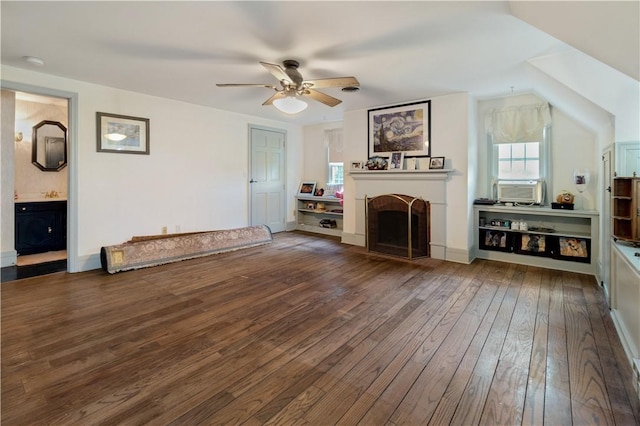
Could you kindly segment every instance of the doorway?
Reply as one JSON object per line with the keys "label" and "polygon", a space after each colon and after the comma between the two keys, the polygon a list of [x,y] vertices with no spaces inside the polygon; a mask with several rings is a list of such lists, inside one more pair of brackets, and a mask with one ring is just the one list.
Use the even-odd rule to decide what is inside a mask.
{"label": "doorway", "polygon": [[603,151],[602,160],[602,167],[603,185],[601,227],[602,231],[601,244],[601,256],[602,268],[600,272],[606,300],[608,305],[611,306],[610,262],[611,226],[611,197],[612,179],[613,175],[612,168],[613,148],[610,146]]}
{"label": "doorway", "polygon": [[250,225],[254,226],[264,224],[268,226],[273,233],[285,231],[286,208],[285,185],[286,180],[285,173],[285,153],[286,131],[254,126],[250,126],[250,153],[249,166],[250,178],[249,182],[250,206]]}
{"label": "doorway", "polygon": [[[60,137],[46,137],[41,141],[33,141],[33,127],[44,121],[60,123],[65,129],[69,128],[70,99],[16,90],[14,94],[14,125],[15,141],[13,155],[14,176],[12,188],[6,188],[5,191],[14,190],[14,218],[13,223],[14,245],[16,256],[14,265],[2,268],[2,282],[67,270],[67,223],[69,176],[67,164],[68,160],[68,132],[64,139]],[[56,149],[63,150],[64,156],[56,155],[56,167],[37,167],[33,162],[34,144],[38,144],[38,150],[44,150],[45,154],[42,158],[46,161],[46,155],[53,155],[46,144],[54,144]],[[64,157],[64,165],[59,159]]]}

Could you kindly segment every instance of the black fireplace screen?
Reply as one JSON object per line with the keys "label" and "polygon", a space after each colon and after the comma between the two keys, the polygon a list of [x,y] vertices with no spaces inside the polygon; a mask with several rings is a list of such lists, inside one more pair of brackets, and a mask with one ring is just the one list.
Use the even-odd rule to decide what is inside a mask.
{"label": "black fireplace screen", "polygon": [[430,204],[420,198],[397,194],[389,194],[366,199],[366,211],[367,223],[367,246],[369,251],[409,258],[425,257],[429,256],[429,237],[430,233],[429,214]]}

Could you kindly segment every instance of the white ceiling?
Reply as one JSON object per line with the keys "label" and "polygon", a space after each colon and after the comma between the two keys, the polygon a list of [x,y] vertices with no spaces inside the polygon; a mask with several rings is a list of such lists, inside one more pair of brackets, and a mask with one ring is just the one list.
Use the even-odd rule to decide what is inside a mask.
{"label": "white ceiling", "polygon": [[[484,96],[532,90],[527,71],[528,59],[569,51],[573,48],[511,14],[509,2],[375,2],[369,1],[269,2],[13,2],[1,1],[2,64],[99,84],[265,118],[305,124],[342,119],[344,111],[369,108],[461,92]],[[278,83],[258,62],[280,63],[286,59],[295,59],[301,62],[300,70],[305,79],[351,76],[359,78],[361,91],[346,94],[337,89],[322,89],[326,93],[342,99],[343,103],[333,109],[309,99],[309,108],[296,116],[286,116],[271,106],[260,105],[274,92],[266,88],[217,88],[216,83]],[[45,67],[35,68],[21,58],[28,55],[45,60]]]}

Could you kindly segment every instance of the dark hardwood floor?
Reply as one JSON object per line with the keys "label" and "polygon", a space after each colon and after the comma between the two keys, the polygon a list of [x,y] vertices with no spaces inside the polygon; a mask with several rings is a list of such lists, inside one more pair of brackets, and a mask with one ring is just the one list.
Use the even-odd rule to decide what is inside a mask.
{"label": "dark hardwood floor", "polygon": [[0,268],[0,282],[6,282],[11,281],[59,272],[67,270],[67,262],[65,258],[64,260],[60,260],[22,266],[11,266]]}
{"label": "dark hardwood floor", "polygon": [[640,422],[639,403],[631,383],[631,372],[598,286],[591,276],[481,260],[469,265],[426,259],[413,262],[372,256],[361,248],[341,244],[334,239],[299,233],[282,233],[269,245],[162,266],[112,275],[99,271],[74,274],[60,273],[2,283],[2,362],[2,425],[237,424],[371,425],[430,424],[634,425]]}

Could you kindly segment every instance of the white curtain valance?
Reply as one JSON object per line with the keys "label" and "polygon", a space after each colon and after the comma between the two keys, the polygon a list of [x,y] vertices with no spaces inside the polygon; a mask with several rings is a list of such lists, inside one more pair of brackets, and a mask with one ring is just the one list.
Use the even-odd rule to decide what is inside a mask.
{"label": "white curtain valance", "polygon": [[333,163],[336,162],[343,162],[342,154],[343,148],[343,128],[335,128],[333,129],[326,129],[324,132],[324,142],[325,146],[329,148],[329,162]]}
{"label": "white curtain valance", "polygon": [[337,152],[343,152],[343,128],[335,128],[333,129],[326,129],[324,132],[324,140],[325,146]]}
{"label": "white curtain valance", "polygon": [[548,103],[514,106],[491,110],[487,115],[485,121],[485,127],[488,134],[492,136],[493,143],[499,143],[534,142],[543,140],[544,133],[544,129],[551,124],[551,117]]}

